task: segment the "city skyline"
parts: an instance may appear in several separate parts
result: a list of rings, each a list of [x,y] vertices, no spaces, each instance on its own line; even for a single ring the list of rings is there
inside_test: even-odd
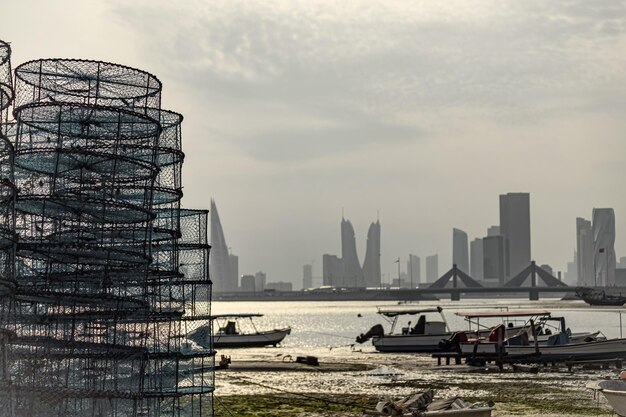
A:
[[[563,271],[576,247],[575,218],[590,218],[594,206],[614,208],[617,257],[626,251],[626,196],[618,190],[625,173],[626,91],[626,5],[606,0],[594,1],[593,12],[583,3],[463,1],[433,3],[367,0],[338,2],[224,1],[167,2],[162,0],[123,2],[118,0],[41,2],[25,0],[6,4],[2,38],[12,43],[15,63],[44,56],[100,59],[140,68],[160,76],[167,104],[184,114],[186,164],[183,204],[188,207],[205,207],[216,198],[229,245],[239,257],[239,274],[262,270],[274,281],[289,280],[299,288],[303,264],[315,259],[314,276],[321,276],[322,253],[341,253],[336,224],[343,207],[355,229],[359,259],[364,259],[366,230],[378,211],[385,231],[381,234],[381,273],[396,276],[396,259],[401,256],[403,269],[409,252],[424,258],[438,252],[441,272],[451,265],[450,229],[460,227],[472,238],[485,235],[485,226],[498,222],[498,194],[527,191],[532,197],[532,253],[538,262]],[[25,31],[23,22],[33,20],[33,9],[38,12],[37,31]]]
[[[438,251],[432,256],[407,254],[397,257],[389,271],[383,271],[380,264],[381,244],[381,228],[379,219],[369,225],[363,263],[361,267],[356,234],[351,221],[342,216],[340,225],[341,237],[341,256],[326,254],[321,256],[322,269],[314,272],[315,257],[302,265],[306,279],[301,276],[287,277],[273,277],[276,282],[288,282],[296,288],[307,288],[319,285],[329,285],[341,287],[375,287],[389,285],[400,276],[408,285],[411,268],[410,259],[415,258],[417,265],[415,285],[420,283],[421,270],[420,257],[426,258],[424,283],[429,283],[428,272],[446,270],[446,265],[441,265]],[[521,235],[521,247],[519,242],[512,245],[521,248],[521,254],[511,253],[511,243],[502,233],[511,229],[510,225],[493,225],[485,227],[486,235],[476,237],[470,242],[467,233],[457,228],[452,228],[450,267],[455,263],[462,271],[465,265],[469,275],[478,280],[496,280],[502,285],[536,259],[530,255],[530,223],[531,213],[529,193],[508,193],[499,195],[500,221],[513,223],[517,229],[512,235]],[[594,208],[592,214],[596,221],[594,230],[592,222],[578,216],[575,221],[574,257],[569,259],[564,266],[553,268],[551,263],[540,264],[556,276],[560,272],[563,278],[572,273],[571,269],[574,264],[575,280],[570,285],[615,285],[615,268],[620,266],[615,248],[615,214],[612,208]],[[212,256],[216,258],[212,274],[220,275],[221,262],[217,259],[226,247],[225,238],[214,201],[211,198],[211,230],[217,237]],[[230,253],[230,267],[238,268],[238,257]],[[517,267],[513,267],[514,272],[509,271],[511,259],[517,257]],[[397,263],[406,259],[406,271]],[[223,284],[218,281],[216,291],[222,291]],[[605,263],[610,260],[608,278]],[[590,268],[593,268],[593,275],[589,275]],[[230,248],[224,251],[229,254]],[[460,259],[455,261],[455,255]]]

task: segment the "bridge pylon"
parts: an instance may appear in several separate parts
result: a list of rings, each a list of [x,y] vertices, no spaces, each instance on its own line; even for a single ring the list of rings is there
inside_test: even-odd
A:
[[[456,264],[453,264],[452,268],[441,276],[439,279],[429,286],[429,288],[447,288],[449,283],[452,282],[452,288],[459,288],[460,290],[451,292],[451,301],[459,301],[462,288],[477,288],[483,286],[463,271],[458,268]],[[458,284],[463,284],[462,286]]]
[[[559,287],[568,288],[570,287],[562,282],[542,268],[536,265],[536,261],[532,260],[530,265],[516,275],[504,284],[504,287],[522,287],[525,282],[530,281],[529,300],[534,301],[539,300],[539,291],[540,285],[538,285],[540,281],[543,282],[544,286],[551,287]]]
[[[504,287],[522,287],[525,282],[530,278],[530,287],[539,287],[538,282],[539,282],[538,277],[545,285],[543,286],[554,287],[570,287],[540,267],[535,264],[537,263],[533,260],[530,265],[516,275],[504,284]]]

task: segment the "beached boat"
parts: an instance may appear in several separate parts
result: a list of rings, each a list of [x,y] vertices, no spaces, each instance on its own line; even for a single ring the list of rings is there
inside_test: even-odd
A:
[[[599,382],[597,385],[599,389],[603,394],[615,412],[620,417],[626,417],[626,382],[622,380],[605,380]]]
[[[213,336],[213,348],[239,348],[252,347],[277,346],[291,331],[290,327],[261,331],[257,330],[252,319],[256,317],[262,317],[262,314],[224,314],[211,316],[211,320],[215,321],[219,324],[213,327],[219,329]],[[187,335],[187,338],[204,347],[210,347],[209,326],[201,326]],[[243,319],[249,319],[252,331],[248,332],[241,332],[239,321]]]
[[[607,294],[605,290],[597,290],[592,288],[584,287],[578,287],[575,292],[576,296],[583,300],[588,304],[594,306],[623,306],[626,302],[626,297],[619,295]]]
[[[373,344],[377,351],[384,352],[435,352],[440,350],[439,343],[443,340],[448,339],[452,336],[441,307],[429,308],[379,308],[377,312],[391,324],[391,330],[386,334],[382,325],[378,324],[372,327],[367,333],[359,335],[356,339],[356,343],[363,343],[371,338]],[[419,315],[415,325],[411,327],[411,322],[406,326],[402,328],[400,333],[396,333],[399,317]],[[438,314],[439,320],[427,320],[426,314]]]
[[[535,311],[528,311],[457,313],[474,318],[503,316],[510,317],[529,317],[527,324],[521,332],[511,337],[505,337],[503,326],[494,328],[488,338],[478,338],[473,340],[469,338],[459,341],[459,350],[462,356],[486,359],[504,358],[508,361],[516,360],[533,362],[538,360],[542,362],[559,361],[577,361],[626,358],[626,339],[606,339],[598,332],[573,334],[566,327],[564,318],[547,316],[544,311],[539,310]],[[545,327],[536,326],[536,323],[545,323],[549,321],[555,321],[559,323],[556,331],[545,335]]]
[[[462,317],[469,323],[470,331],[465,333],[470,338],[476,339],[476,332],[471,330],[474,326],[481,331],[478,336],[479,339],[488,338],[496,326],[484,326],[484,319],[496,319],[501,322],[507,324],[505,331],[504,338],[507,339],[526,333],[530,342],[534,342],[534,338],[537,338],[539,344],[542,345],[554,344],[555,335],[563,332],[567,333],[568,343],[580,343],[607,339],[600,331],[590,332],[572,332],[565,324],[565,319],[561,317],[552,316],[551,312],[546,310],[507,310],[498,312],[486,311],[456,312],[456,315]],[[530,327],[531,321],[535,329],[534,337]],[[479,323],[481,318],[483,318],[483,324]]]

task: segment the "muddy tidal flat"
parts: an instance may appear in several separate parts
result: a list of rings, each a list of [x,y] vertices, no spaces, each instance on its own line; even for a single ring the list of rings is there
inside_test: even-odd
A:
[[[378,401],[399,399],[414,392],[430,388],[435,390],[436,398],[461,397],[471,403],[495,402],[496,409],[493,415],[497,417],[520,416],[548,416],[553,417],[610,415],[612,411],[602,396],[597,396],[585,386],[591,381],[617,377],[619,369],[592,369],[574,368],[571,373],[565,368],[539,367],[538,372],[516,371],[507,366],[501,373],[496,367],[472,367],[465,365],[451,365],[437,366],[436,361],[428,355],[402,354],[381,354],[356,350],[347,347],[329,350],[327,357],[318,354],[320,366],[310,366],[293,362],[297,356],[307,355],[306,349],[293,350],[278,347],[269,349],[237,350],[220,352],[231,356],[232,362],[230,369],[216,371],[216,417],[237,416],[362,416],[365,409],[374,409]]]

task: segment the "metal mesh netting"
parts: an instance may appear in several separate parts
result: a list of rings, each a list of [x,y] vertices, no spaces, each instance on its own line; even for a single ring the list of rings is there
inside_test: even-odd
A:
[[[9,44],[0,40],[0,111],[3,111],[8,108],[13,98],[13,93],[11,75],[11,68],[10,63],[11,49]],[[6,121],[4,117],[2,121]]]
[[[16,108],[32,103],[53,102],[66,102],[115,107],[149,115],[157,120],[161,103],[161,82],[154,76],[144,71],[116,64],[97,61],[70,59],[45,59],[31,61],[20,65],[15,72]]]
[[[0,88],[8,87],[6,110],[12,105],[15,125],[5,119],[0,154],[0,416],[22,417],[67,416],[204,416],[213,414],[214,354],[210,337],[201,347],[185,336],[200,326],[210,331],[210,308],[211,288],[208,273],[207,211],[181,209],[182,181],[181,114],[160,109],[161,83],[153,74],[120,65],[95,61],[56,59],[29,61],[15,69],[15,95],[12,89],[9,60],[3,61],[0,53],[0,61],[9,68],[6,84],[0,69]]]

